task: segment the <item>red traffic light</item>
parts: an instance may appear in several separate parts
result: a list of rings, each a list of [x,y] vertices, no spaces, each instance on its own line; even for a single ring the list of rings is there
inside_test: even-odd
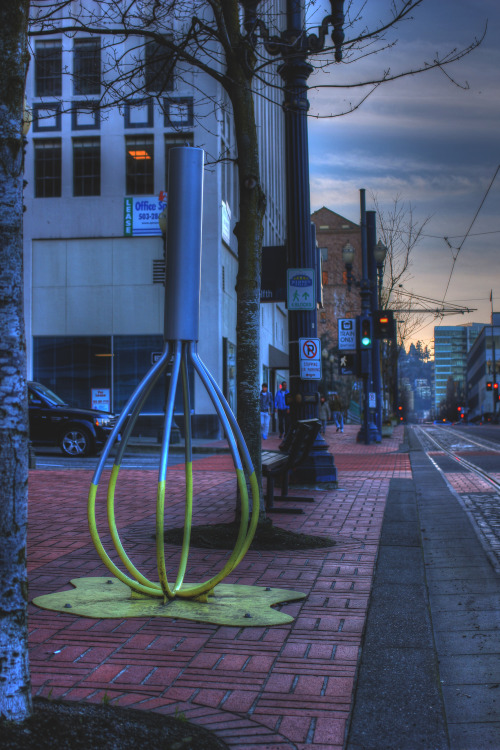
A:
[[[499,385],[497,382],[494,382],[493,385],[493,389],[496,391],[498,391]]]
[[[493,386],[492,382],[490,381],[489,380],[486,384],[486,389],[487,391],[491,391]]]

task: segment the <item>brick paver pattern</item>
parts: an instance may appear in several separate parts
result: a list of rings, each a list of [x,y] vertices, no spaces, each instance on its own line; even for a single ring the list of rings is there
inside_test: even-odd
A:
[[[358,428],[349,425],[343,435],[328,427],[326,435],[339,470],[339,489],[315,487],[306,491],[316,502],[303,505],[303,515],[274,515],[274,523],[285,528],[335,538],[334,548],[278,552],[250,551],[227,582],[295,589],[308,593],[304,601],[283,605],[283,610],[296,617],[289,626],[237,628],[161,618],[117,620],[97,620],[41,610],[31,605],[29,613],[32,681],[34,695],[97,702],[109,699],[117,705],[179,715],[213,730],[233,748],[333,750],[342,748],[351,703],[355,674],[385,504],[390,477],[411,477],[408,455],[398,451],[403,429],[397,428],[395,437],[375,446],[358,445],[354,439]],[[91,543],[86,524],[86,497],[92,473],[85,471],[34,471],[30,475],[29,573],[31,597],[68,588],[71,578],[107,575]],[[154,532],[156,472],[123,469],[118,480],[117,521],[121,536],[134,562],[148,575],[155,575]],[[221,455],[195,461],[195,523],[230,521],[235,501],[235,479],[227,456]],[[182,525],[184,503],[182,466],[169,468],[167,525]],[[228,553],[192,548],[187,580],[206,579]],[[167,560],[176,571],[179,548],[169,547]],[[277,438],[270,438],[265,447],[277,447]],[[108,539],[101,509],[102,536]],[[291,488],[291,494],[304,494],[304,490]]]

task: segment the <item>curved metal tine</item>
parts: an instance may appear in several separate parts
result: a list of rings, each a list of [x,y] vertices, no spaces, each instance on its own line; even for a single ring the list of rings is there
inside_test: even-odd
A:
[[[154,377],[150,381],[144,389],[139,400],[136,403],[127,423],[120,442],[119,442],[114,464],[120,466],[124,454],[130,437],[138,417],[143,406],[160,377],[164,372],[168,363],[165,360],[164,367],[158,370]]]
[[[229,422],[235,435],[245,465],[250,475],[254,469],[247,446],[235,417],[228,403],[215,380],[197,353],[196,354],[197,358],[203,368],[213,387],[223,407]]]
[[[185,432],[185,460],[191,462],[192,462],[192,445],[191,422],[191,412],[189,386],[188,369],[188,352],[190,348],[190,342],[184,342],[182,350],[181,372],[183,388],[184,420]]]
[[[136,401],[140,396],[143,387],[147,387],[147,385],[163,368],[168,358],[169,348],[168,342],[161,357],[158,361],[142,380],[132,394],[124,407],[121,414],[104,447],[95,470],[92,481],[93,484],[98,484],[99,480],[112,447],[127,417],[130,410],[134,406]]]
[[[191,345],[190,350],[191,359],[196,370],[201,380],[205,386],[225,431],[235,466],[239,469],[242,469],[241,459],[236,440],[231,429],[231,425],[227,417],[223,405],[219,399],[217,393],[212,384],[211,379],[207,376],[207,372],[199,359],[196,352]]]
[[[192,518],[193,512],[193,478],[192,455],[191,426],[191,413],[188,374],[188,342],[182,342],[181,374],[183,393],[184,424],[185,442],[185,479],[186,491],[184,521],[184,529],[181,553],[181,558],[175,583],[173,589],[174,594],[181,589],[183,583],[187,567],[189,552],[189,546],[191,535]]]
[[[175,341],[172,348],[174,357],[168,390],[165,411],[164,430],[160,460],[156,513],[156,556],[159,579],[165,600],[174,596],[174,592],[170,586],[167,578],[164,547],[165,499],[166,478],[168,462],[168,454],[175,399],[181,356],[181,341]]]
[[[160,460],[159,473],[159,481],[164,481],[167,473],[168,456],[172,422],[175,401],[175,397],[181,358],[181,342],[175,341],[172,347],[173,361],[167,398],[165,413],[164,430]]]

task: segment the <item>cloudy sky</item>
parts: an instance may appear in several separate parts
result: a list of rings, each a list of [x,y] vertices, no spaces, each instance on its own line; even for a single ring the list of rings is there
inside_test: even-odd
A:
[[[380,86],[356,111],[344,117],[309,119],[312,211],[324,205],[354,221],[359,222],[359,188],[366,189],[367,209],[374,209],[371,197],[375,193],[380,207],[388,211],[396,198],[412,207],[414,222],[426,221],[425,236],[414,251],[410,278],[404,282],[405,289],[441,301],[449,281],[445,302],[478,309],[471,314],[448,316],[439,321],[427,316],[424,328],[414,335],[427,343],[432,340],[434,324],[459,325],[467,321],[490,322],[490,289],[495,310],[500,312],[500,171],[493,180],[500,162],[500,5],[499,0],[425,0],[411,19],[389,37],[400,41],[393,48],[350,64],[343,63],[310,78],[310,83],[342,83],[379,77],[389,67],[393,73],[422,65],[457,48],[466,47],[488,27],[486,36],[480,47],[445,71],[466,89],[451,83],[445,74],[438,70]],[[344,110],[361,95],[355,91],[321,88],[310,92],[311,114],[326,115]],[[367,0],[363,23],[369,26],[391,8],[390,0]],[[484,198],[483,204],[467,237],[467,232]]]

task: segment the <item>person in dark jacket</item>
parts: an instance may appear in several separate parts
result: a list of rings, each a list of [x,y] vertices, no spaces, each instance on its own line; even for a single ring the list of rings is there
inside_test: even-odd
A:
[[[260,403],[261,425],[261,434],[263,439],[267,439],[269,429],[270,415],[273,408],[274,401],[272,396],[269,392],[267,383],[263,383],[260,394]]]
[[[281,382],[281,388],[277,391],[275,399],[275,407],[278,413],[278,423],[279,437],[281,438],[289,431],[290,409],[286,402],[286,396],[289,392],[286,381]]]

